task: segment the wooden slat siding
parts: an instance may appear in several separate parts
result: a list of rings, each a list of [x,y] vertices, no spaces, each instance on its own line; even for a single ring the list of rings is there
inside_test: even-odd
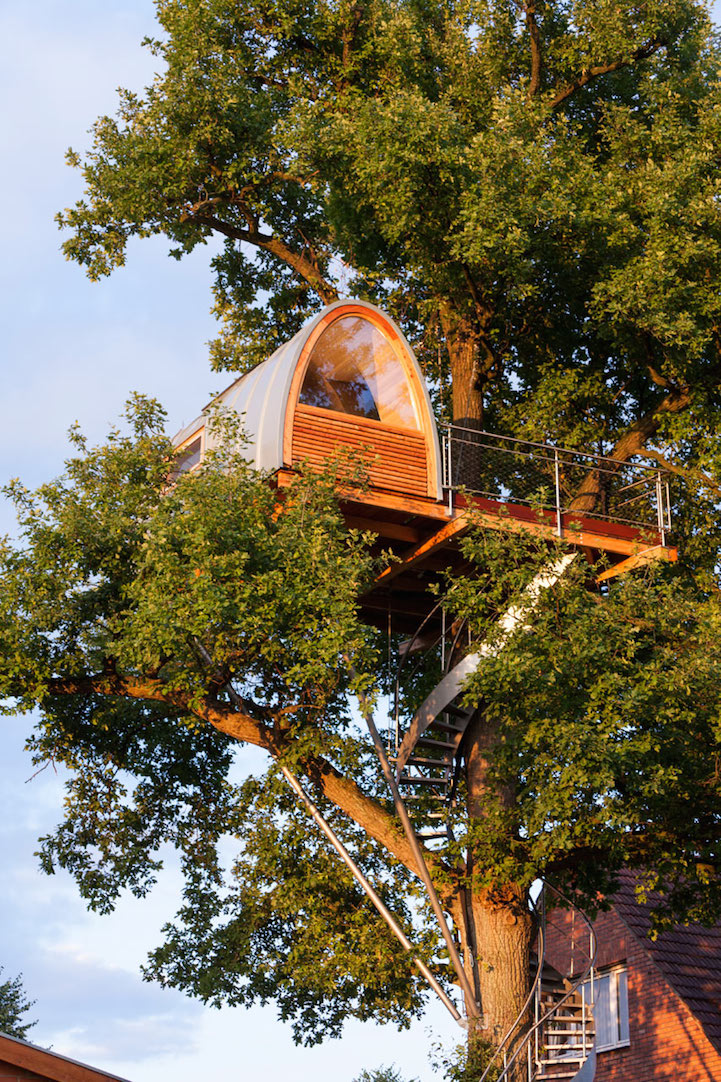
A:
[[[369,481],[371,486],[414,496],[426,496],[428,489],[427,460],[423,433],[391,428],[364,420],[358,421],[345,415],[305,408],[299,403],[296,410],[292,446],[293,464],[305,459],[320,465],[335,451],[342,448],[359,451],[369,463]]]

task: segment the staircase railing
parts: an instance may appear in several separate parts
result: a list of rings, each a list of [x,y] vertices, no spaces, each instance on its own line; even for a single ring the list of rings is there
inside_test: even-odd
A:
[[[479,1080],[486,1082],[501,1061],[503,1065],[493,1082],[516,1082],[524,1072],[528,1082],[541,1082],[546,1079],[572,1079],[578,1082],[591,1082],[595,1072],[595,1032],[593,1025],[594,972],[596,953],[596,936],[589,918],[557,888],[545,882],[540,907],[532,904],[538,918],[537,954],[538,963],[531,990],[516,1019],[504,1035]],[[572,972],[563,984],[551,1006],[545,1009],[542,996],[548,937],[545,896],[549,891],[579,915],[587,930],[589,945],[584,966],[579,972]],[[534,1003],[534,1019],[524,1032],[519,1034],[532,999]],[[561,1020],[565,1023],[562,1030],[551,1026]],[[581,1000],[579,1017],[577,999],[579,988]],[[575,1044],[570,1042],[559,1038],[575,1038]],[[572,1063],[580,1064],[575,1070],[570,1069]],[[572,949],[571,960],[572,971],[574,954]],[[552,1044],[548,1037],[556,1039]],[[587,983],[590,994],[586,995]],[[564,1067],[570,1068],[562,1073]]]

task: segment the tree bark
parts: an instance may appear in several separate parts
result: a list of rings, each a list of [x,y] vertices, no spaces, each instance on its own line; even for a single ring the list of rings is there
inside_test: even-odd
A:
[[[482,465],[482,451],[477,445],[478,439],[473,433],[483,429],[484,416],[483,387],[489,376],[489,360],[484,356],[477,321],[469,316],[461,317],[446,307],[441,313],[441,322],[449,355],[452,383],[452,422],[454,429],[452,440],[452,472],[451,479],[454,486],[467,486],[470,490],[477,489]]]
[[[516,883],[496,888],[478,885],[471,846],[468,859],[471,888],[470,904],[473,936],[476,944],[476,963],[482,1003],[485,1040],[495,1046],[519,1018],[530,988],[530,955],[534,931],[527,891]],[[494,748],[501,738],[502,721],[487,719],[481,710],[477,710],[468,727],[465,739],[465,763],[468,811],[471,826],[488,818],[493,807],[503,813],[514,808],[516,799],[515,786],[511,781],[491,777],[491,759]]]
[[[530,989],[530,955],[533,937],[533,924],[525,890],[516,885],[504,888],[503,893],[473,892],[473,915],[479,954],[477,961],[486,1039],[496,1046],[519,1018]]]
[[[481,364],[480,335],[475,321],[470,315],[460,316],[448,306],[442,306],[440,314],[441,324],[450,362],[452,385],[452,415],[454,425],[475,429],[483,428],[483,384],[488,377],[488,364]]]

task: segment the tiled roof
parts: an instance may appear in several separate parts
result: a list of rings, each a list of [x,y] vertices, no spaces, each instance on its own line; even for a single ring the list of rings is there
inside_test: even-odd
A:
[[[721,1052],[721,923],[709,929],[699,925],[677,926],[660,934],[655,941],[648,939],[651,905],[639,904],[634,891],[635,876],[629,872],[622,872],[620,890],[614,897],[613,908],[645,949],[673,989],[680,995],[702,1026],[708,1038],[717,1050]]]

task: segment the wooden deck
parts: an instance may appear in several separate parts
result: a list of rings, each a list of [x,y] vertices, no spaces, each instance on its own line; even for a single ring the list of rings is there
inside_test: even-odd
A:
[[[458,543],[473,521],[480,522],[484,527],[534,535],[540,539],[556,540],[559,536],[556,518],[552,512],[537,511],[525,505],[491,500],[483,497],[454,496],[453,506],[426,498],[405,496],[378,487],[362,491],[350,490],[341,493],[341,507],[348,526],[377,534],[377,549],[391,550],[398,559],[379,575],[373,587],[361,600],[361,608],[369,622],[386,627],[390,616],[394,631],[413,631],[434,605],[437,597],[429,589],[444,570],[462,571],[467,566]],[[638,565],[658,560],[675,561],[678,555],[676,547],[664,543],[659,530],[650,527],[642,528],[576,513],[562,515],[560,539],[582,553],[593,564],[605,554],[611,565],[598,576],[598,582],[605,581]],[[294,476],[291,470],[279,470],[276,476],[278,488],[286,487]]]

